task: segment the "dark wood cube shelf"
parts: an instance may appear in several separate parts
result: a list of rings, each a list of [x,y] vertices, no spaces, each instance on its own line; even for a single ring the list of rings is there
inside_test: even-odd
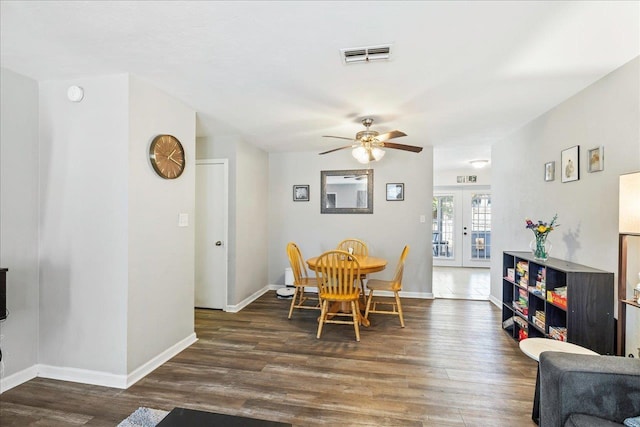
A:
[[[554,258],[544,261],[536,260],[530,252],[503,252],[503,282],[502,313],[503,328],[513,339],[518,340],[528,337],[539,337],[554,338],[554,331],[563,330],[566,341],[592,350],[600,354],[614,354],[615,336],[614,305],[614,274],[612,273]],[[566,299],[553,299],[558,288],[566,288]]]

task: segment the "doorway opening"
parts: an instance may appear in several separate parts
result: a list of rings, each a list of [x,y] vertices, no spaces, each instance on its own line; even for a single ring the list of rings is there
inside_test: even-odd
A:
[[[452,298],[482,300],[488,300],[490,293],[491,223],[491,188],[477,186],[470,188],[434,188],[432,208],[433,290],[435,298]]]

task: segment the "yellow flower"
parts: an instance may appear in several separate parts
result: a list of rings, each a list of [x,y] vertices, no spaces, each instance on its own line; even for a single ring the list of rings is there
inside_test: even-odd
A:
[[[539,225],[537,229],[537,231],[541,233],[545,233],[547,230],[547,226],[543,225]]]

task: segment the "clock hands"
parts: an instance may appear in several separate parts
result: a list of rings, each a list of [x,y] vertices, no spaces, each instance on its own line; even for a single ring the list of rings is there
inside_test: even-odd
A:
[[[179,166],[183,165],[179,162],[172,157],[173,155],[177,150],[178,149],[174,149],[169,155],[167,158],[175,163]]]

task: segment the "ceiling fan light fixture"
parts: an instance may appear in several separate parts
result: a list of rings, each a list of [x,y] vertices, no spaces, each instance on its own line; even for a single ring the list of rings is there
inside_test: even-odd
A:
[[[469,162],[473,168],[478,169],[484,168],[489,162],[489,160],[483,159],[476,159],[478,160],[473,160]]]
[[[376,162],[380,160],[384,157],[385,153],[385,151],[377,147],[375,147],[371,149],[372,154]]]
[[[369,162],[369,155],[367,151],[363,146],[360,146],[353,149],[352,152],[353,157],[359,162],[365,164]]]
[[[363,164],[366,164],[372,161],[378,161],[382,159],[385,155],[385,151],[377,147],[367,148],[363,146],[360,146],[353,149],[352,152],[353,157],[359,162]]]

